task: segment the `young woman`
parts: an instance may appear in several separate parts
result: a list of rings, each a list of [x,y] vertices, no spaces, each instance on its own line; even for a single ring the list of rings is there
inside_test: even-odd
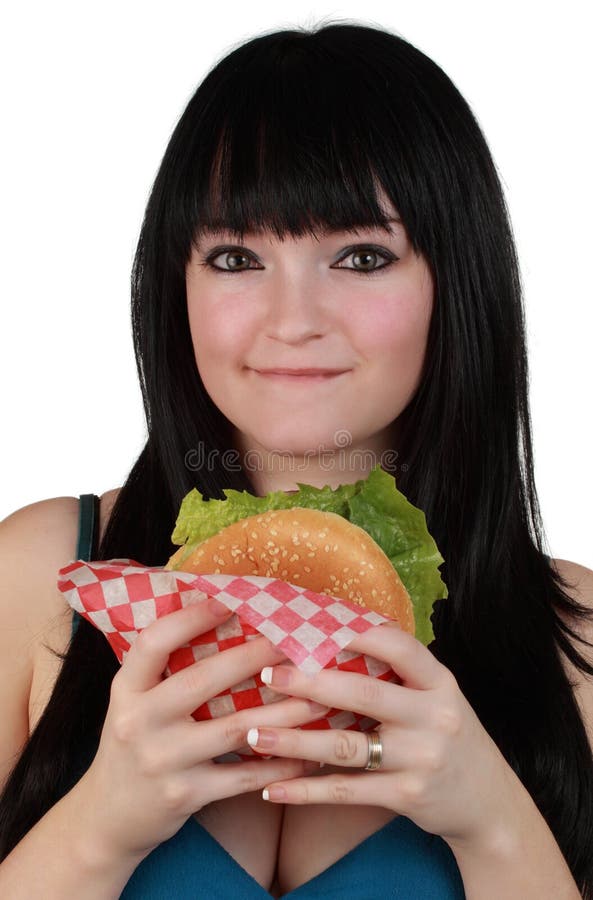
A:
[[[145,628],[120,668],[103,635],[84,620],[73,624],[56,586],[57,570],[81,551],[77,498],[57,498],[20,509],[2,523],[2,773],[0,894],[4,897],[280,897],[452,897],[593,898],[593,731],[592,645],[593,571],[546,556],[533,472],[523,312],[514,244],[497,171],[472,111],[443,71],[408,42],[376,27],[332,23],[324,27],[263,34],[236,48],[212,69],[191,99],[170,140],[149,199],[133,269],[132,322],[149,437],[124,486],[101,497],[98,547],[88,552],[97,559],[128,558],[163,566],[175,548],[169,540],[182,497],[194,486],[213,499],[228,487],[257,493],[354,482],[388,459],[400,490],[421,509],[443,555],[449,598],[436,604],[433,621],[436,638],[429,648],[394,627],[373,628],[350,647],[390,662],[403,684],[378,684],[354,673],[322,671],[313,679],[282,680],[282,657],[263,637],[162,680],[169,653],[218,621],[215,608],[189,607]],[[265,667],[285,700],[206,723],[189,717],[199,704]],[[311,703],[366,712],[378,721],[378,754],[365,733],[296,729],[321,715]],[[252,728],[271,759],[220,765],[212,759],[243,744]]]

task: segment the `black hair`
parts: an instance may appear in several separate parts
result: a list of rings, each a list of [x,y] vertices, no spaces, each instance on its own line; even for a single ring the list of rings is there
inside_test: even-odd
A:
[[[209,498],[223,498],[223,488],[255,491],[245,469],[224,468],[221,455],[232,445],[232,425],[208,397],[195,363],[186,308],[185,269],[200,228],[226,227],[238,233],[268,228],[281,236],[386,223],[376,190],[380,184],[399,212],[414,250],[426,258],[434,279],[434,302],[423,377],[417,393],[399,418],[397,486],[421,509],[445,559],[442,571],[450,596],[435,605],[433,654],[450,669],[482,722],[531,795],[551,829],[585,898],[593,900],[593,757],[573,690],[562,664],[562,653],[582,672],[593,676],[593,669],[577,648],[578,634],[567,624],[587,616],[549,561],[534,480],[524,316],[520,272],[501,183],[483,134],[467,102],[441,68],[408,41],[375,25],[338,21],[312,27],[265,33],[235,47],[210,70],[189,101],[172,134],[149,197],[132,270],[132,313],[135,350],[148,430],[147,442],[118,496],[99,550],[99,559],[130,557],[149,565],[163,565],[174,550],[170,537],[182,497],[194,486]],[[4,788],[0,814],[0,850],[2,859],[92,763],[109,701],[110,682],[119,665],[102,634],[82,620],[65,656],[51,699]],[[187,455],[201,443],[210,464],[196,470],[187,464]]]

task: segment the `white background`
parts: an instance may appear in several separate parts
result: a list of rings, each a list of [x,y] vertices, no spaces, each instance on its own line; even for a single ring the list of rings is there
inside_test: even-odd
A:
[[[18,3],[3,13],[0,53],[3,129],[0,172],[1,285],[0,340],[2,441],[0,516],[45,497],[99,493],[122,484],[144,442],[144,423],[129,325],[129,281],[131,262],[149,190],[172,130],[192,92],[212,65],[238,42],[265,31],[343,18],[384,27],[401,34],[442,66],[470,103],[485,133],[503,180],[518,246],[526,294],[537,483],[552,555],[593,567],[591,448],[592,325],[591,248],[592,201],[590,103],[592,71],[585,2],[543,3],[408,2],[322,3],[284,2],[282,9],[259,2],[215,4],[170,0],[166,2]]]

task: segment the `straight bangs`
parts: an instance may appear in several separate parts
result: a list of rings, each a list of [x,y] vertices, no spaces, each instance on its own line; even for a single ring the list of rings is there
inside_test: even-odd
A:
[[[394,36],[388,36],[393,71],[373,71],[367,53],[360,55],[360,27],[352,35],[347,25],[331,36],[331,27],[324,32],[306,34],[296,31],[261,36],[224,59],[205,77],[178,125],[182,158],[176,157],[177,191],[168,193],[168,245],[180,274],[202,234],[228,231],[242,240],[245,235],[269,231],[281,239],[373,227],[388,229],[393,217],[400,219],[416,252],[420,249],[418,238],[435,216],[430,204],[438,194],[427,181],[427,175],[442,183],[442,173],[435,172],[435,155],[443,141],[436,128],[433,136],[427,135],[425,113],[420,114],[394,49]],[[385,43],[386,35],[368,27],[368,42]],[[383,191],[395,208],[395,213],[381,202]],[[422,249],[430,263],[429,247],[426,240]]]

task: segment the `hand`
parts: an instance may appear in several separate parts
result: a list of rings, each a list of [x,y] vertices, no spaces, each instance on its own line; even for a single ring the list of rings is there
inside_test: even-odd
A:
[[[368,741],[365,733],[334,729],[319,730],[258,727],[259,742],[250,744],[263,753],[310,760],[349,769],[353,774],[323,774],[268,785],[269,799],[289,804],[333,804],[376,805],[410,817],[420,828],[452,841],[482,841],[482,830],[511,811],[514,774],[461,692],[452,673],[435,658],[423,644],[391,623],[384,623],[358,636],[347,648],[388,662],[403,683],[395,684],[364,675],[336,670],[322,670],[311,678],[291,664],[273,667],[270,686],[292,696],[311,698],[330,707],[355,712],[376,720],[384,749],[380,769],[365,771],[368,758]]]
[[[190,715],[201,704],[259,672],[262,667],[287,658],[265,637],[259,637],[201,660],[166,678],[162,677],[172,651],[224,621],[232,613],[216,614],[209,599],[164,616],[145,628],[134,641],[112,683],[110,701],[96,757],[76,788],[82,793],[85,821],[81,823],[107,859],[142,858],[160,843],[172,836],[195,811],[218,799],[258,790],[271,780],[291,778],[306,771],[303,761],[278,758],[231,763],[213,763],[213,758],[246,745],[246,733],[255,722],[274,725],[293,726],[319,719],[324,709],[314,709],[308,700],[288,699],[198,723]]]

